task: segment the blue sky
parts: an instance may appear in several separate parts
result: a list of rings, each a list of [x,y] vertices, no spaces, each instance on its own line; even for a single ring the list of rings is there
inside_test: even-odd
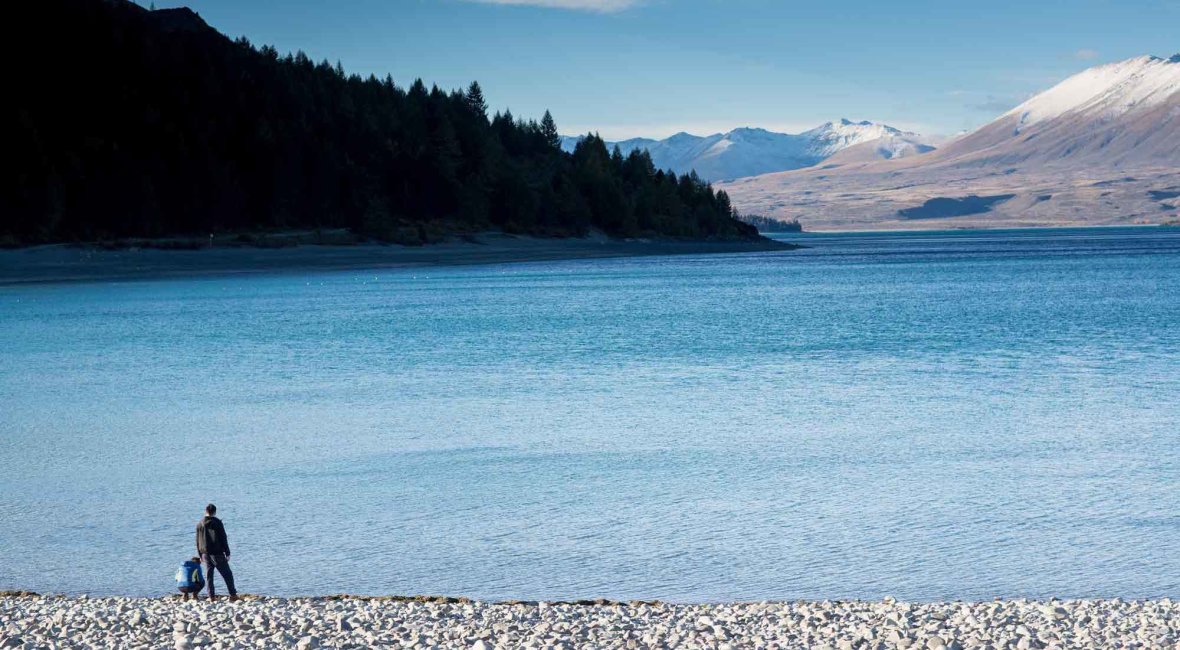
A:
[[[663,137],[682,130],[703,135],[745,125],[795,133],[834,118],[869,119],[929,134],[947,134],[978,126],[1035,92],[1088,66],[1144,54],[1167,56],[1180,51],[1180,0],[987,1],[929,0],[819,2],[775,0],[353,0],[347,3],[306,0],[157,0],[157,7],[189,5],[220,31],[285,51],[302,49],[315,59],[340,60],[349,72],[390,74],[403,86],[420,77],[449,90],[478,78],[493,109],[509,108],[518,116],[537,117],[548,107],[565,134],[594,130],[611,139],[639,136]]]

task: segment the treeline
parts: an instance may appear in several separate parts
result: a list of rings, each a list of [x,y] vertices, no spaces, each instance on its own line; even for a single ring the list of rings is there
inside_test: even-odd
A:
[[[738,216],[740,220],[757,228],[758,232],[767,233],[796,232],[802,232],[802,226],[798,219],[786,220],[782,220],[760,215],[747,215],[743,214]]]
[[[342,67],[224,37],[187,9],[151,11],[122,0],[41,0],[22,4],[21,20],[7,23],[8,36],[28,45],[12,69],[2,155],[9,173],[0,180],[0,240],[17,243],[186,235],[262,230],[348,228],[363,236],[403,243],[431,242],[448,234],[488,228],[546,236],[582,235],[596,228],[610,235],[729,239],[757,239],[756,229],[736,220],[728,197],[697,178],[656,170],[645,151],[624,156],[591,134],[571,153],[561,152],[556,124],[548,112],[539,122],[499,113],[490,116],[478,83],[454,92],[426,86],[420,79],[403,88],[392,80],[346,74]]]

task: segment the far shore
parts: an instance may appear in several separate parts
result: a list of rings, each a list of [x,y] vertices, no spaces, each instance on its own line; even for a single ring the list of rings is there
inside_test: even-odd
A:
[[[698,254],[764,252],[792,250],[800,246],[771,240],[747,241],[616,240],[603,237],[553,239],[485,233],[463,239],[421,246],[367,244],[347,245],[303,245],[280,248],[242,247],[211,247],[192,250],[172,250],[134,247],[111,250],[94,246],[60,244],[0,250],[0,285],[37,283],[129,280],[283,272],[382,269],[629,257]]]

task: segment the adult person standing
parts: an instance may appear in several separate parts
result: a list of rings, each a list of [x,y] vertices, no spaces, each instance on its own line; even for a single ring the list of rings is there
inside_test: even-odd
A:
[[[220,573],[226,584],[230,602],[238,600],[232,572],[229,565],[230,550],[224,527],[220,519],[215,516],[217,509],[214,504],[208,504],[205,509],[205,515],[198,524],[196,530],[196,542],[198,553],[206,567],[206,578],[209,600],[215,599],[214,580],[214,568]]]

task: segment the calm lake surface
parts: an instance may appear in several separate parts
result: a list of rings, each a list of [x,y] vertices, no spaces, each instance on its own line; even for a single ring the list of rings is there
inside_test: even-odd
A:
[[[0,589],[129,594],[170,593],[174,568],[192,553],[193,529],[205,502],[217,502],[228,530],[240,589],[271,594],[436,593],[500,599],[635,598],[694,600],[826,598],[985,599],[995,596],[1180,597],[1180,229],[1110,229],[815,235],[794,236],[812,248],[793,252],[533,263],[490,266],[0,287]]]

